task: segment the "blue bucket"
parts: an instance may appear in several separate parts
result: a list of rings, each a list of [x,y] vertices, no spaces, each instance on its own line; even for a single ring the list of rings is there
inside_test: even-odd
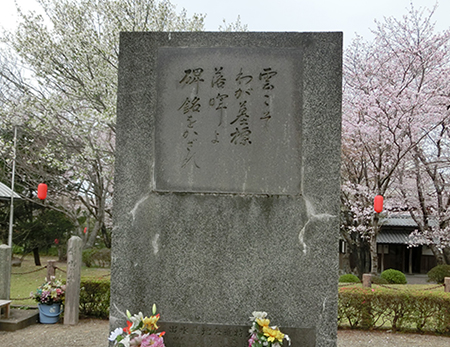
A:
[[[61,303],[50,304],[52,305],[42,304],[38,304],[39,310],[39,319],[40,323],[45,324],[53,324],[58,322],[59,320],[59,316],[62,312],[61,307]]]

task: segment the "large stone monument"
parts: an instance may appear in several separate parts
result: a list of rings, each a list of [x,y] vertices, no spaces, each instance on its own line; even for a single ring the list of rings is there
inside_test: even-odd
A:
[[[273,323],[292,334],[292,346],[336,346],[337,319],[338,243],[339,214],[342,33],[159,33],[122,33],[120,45],[116,164],[111,296],[111,328],[125,325],[123,311],[150,313],[155,302],[164,322],[166,347],[226,347],[245,346],[252,311],[268,311]]]

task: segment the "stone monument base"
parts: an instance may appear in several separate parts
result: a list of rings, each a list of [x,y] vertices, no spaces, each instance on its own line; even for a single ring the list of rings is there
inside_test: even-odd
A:
[[[159,331],[165,331],[164,339],[166,347],[231,347],[248,347],[248,340],[250,336],[249,331],[251,325],[233,325],[211,324],[182,323],[170,322],[159,322],[160,327]],[[289,336],[291,340],[291,346],[313,347],[316,346],[315,329],[311,328],[288,328],[280,327],[281,331]]]

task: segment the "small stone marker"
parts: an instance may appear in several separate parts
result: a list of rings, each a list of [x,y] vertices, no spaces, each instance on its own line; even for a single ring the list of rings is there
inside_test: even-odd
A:
[[[80,237],[73,236],[68,240],[67,263],[67,278],[66,287],[65,302],[64,325],[74,325],[78,323],[79,317],[79,303],[80,289],[81,275],[82,253],[82,241]]]
[[[444,291],[446,292],[450,292],[450,277],[445,277],[444,280],[444,287],[445,285]]]
[[[370,288],[372,283],[372,274],[363,274],[363,287],[367,287]]]
[[[9,300],[10,296],[10,291],[11,269],[11,249],[8,245],[2,244],[0,247],[0,299]]]

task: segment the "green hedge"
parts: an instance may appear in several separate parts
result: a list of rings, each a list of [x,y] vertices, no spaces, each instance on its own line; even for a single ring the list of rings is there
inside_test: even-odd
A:
[[[388,283],[393,284],[406,284],[407,282],[406,277],[401,271],[393,269],[387,269],[381,273],[380,277],[386,280]]]
[[[356,275],[352,274],[344,274],[339,277],[339,283],[359,283],[361,282],[359,278]]]
[[[340,327],[348,326],[352,328],[375,329],[391,329],[394,331],[406,331],[431,332],[445,334],[450,334],[450,293],[439,291],[413,290],[396,290],[384,288],[343,287],[339,289],[338,320]]]
[[[81,282],[80,299],[79,307],[80,309],[80,315],[86,317],[93,317],[105,319],[109,319],[110,295],[110,279],[94,279],[82,278]]]

